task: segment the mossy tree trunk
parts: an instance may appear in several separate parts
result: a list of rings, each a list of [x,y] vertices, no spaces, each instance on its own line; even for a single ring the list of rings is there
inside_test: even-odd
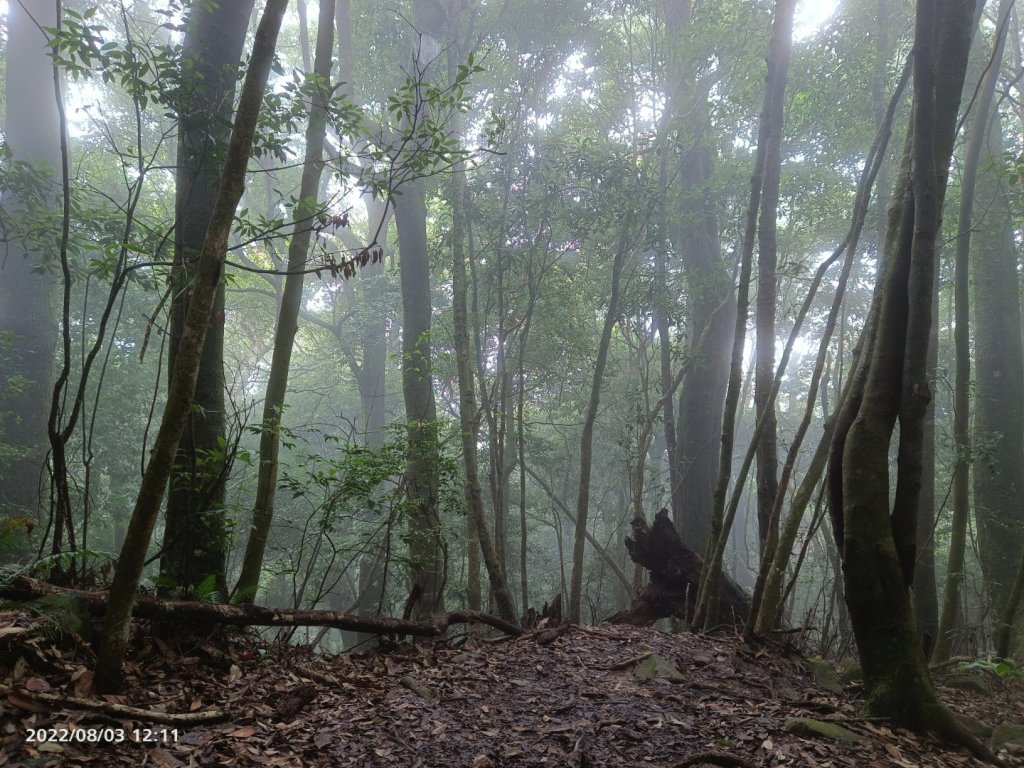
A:
[[[919,0],[916,13],[914,56],[914,104],[908,142],[891,211],[885,261],[870,315],[867,339],[851,393],[837,426],[831,469],[841,493],[832,496],[834,530],[842,554],[847,603],[863,669],[868,710],[912,729],[933,730],[968,745],[977,754],[992,755],[964,732],[937,699],[918,636],[910,600],[916,549],[916,525],[920,492],[924,418],[930,394],[926,375],[936,257],[935,246],[971,37],[974,3],[960,0]],[[890,505],[889,447],[898,419],[900,427],[894,502]]]

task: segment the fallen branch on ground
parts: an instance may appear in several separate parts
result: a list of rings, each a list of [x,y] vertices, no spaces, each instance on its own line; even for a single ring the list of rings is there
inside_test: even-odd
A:
[[[2,688],[0,694],[6,696],[9,702],[18,708],[24,708],[21,703],[25,700],[34,704],[52,708],[56,707],[87,710],[154,723],[173,725],[190,725],[219,723],[230,719],[226,712],[216,710],[205,712],[181,713],[172,713],[150,710],[106,701],[80,698],[40,692],[32,692],[19,688]]]
[[[199,624],[222,624],[238,626],[322,626],[377,634],[434,637],[443,635],[451,625],[480,622],[513,636],[524,634],[520,627],[490,614],[466,610],[441,614],[428,621],[419,622],[382,617],[367,617],[326,610],[273,609],[264,607],[170,600],[147,596],[137,596],[132,609],[133,617]],[[104,615],[107,603],[107,593],[60,587],[32,578],[20,577],[0,588],[0,597],[15,600],[28,600],[56,594],[62,594],[82,601],[91,614]]]

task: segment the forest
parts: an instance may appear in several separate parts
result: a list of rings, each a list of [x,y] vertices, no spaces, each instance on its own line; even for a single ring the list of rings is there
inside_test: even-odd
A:
[[[0,722],[0,765],[557,765],[1012,765],[1024,755],[1024,457],[1024,355],[1021,287],[1024,182],[1024,31],[1011,0],[107,0],[0,0]]]

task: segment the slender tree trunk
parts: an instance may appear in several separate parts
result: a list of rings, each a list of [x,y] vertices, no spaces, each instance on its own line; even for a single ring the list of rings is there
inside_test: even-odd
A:
[[[443,611],[447,558],[439,512],[438,468],[440,463],[431,356],[431,326],[432,304],[427,232],[426,188],[423,179],[413,179],[403,184],[401,195],[393,198],[400,256],[400,276],[403,316],[402,339],[402,380],[407,426],[407,462],[405,476],[406,493],[411,505],[407,518],[409,530],[409,554],[412,570],[412,593],[420,595],[414,607],[414,618],[424,619]],[[446,18],[439,17],[444,9],[422,0],[417,0],[413,5],[415,23],[420,34],[413,46],[412,63],[418,82],[426,84],[431,76],[431,64],[439,55],[440,47],[436,37],[444,28]],[[416,110],[425,110],[425,93],[419,93]],[[418,113],[417,120],[427,119],[428,115]]]
[[[964,577],[967,531],[970,501],[970,475],[972,466],[970,432],[970,391],[971,357],[969,327],[969,275],[975,191],[983,148],[988,136],[988,122],[992,113],[992,103],[1001,63],[1010,6],[1009,0],[1000,0],[999,17],[1002,21],[990,62],[979,87],[978,98],[969,132],[960,189],[960,200],[954,280],[954,337],[956,360],[956,374],[954,400],[954,434],[956,462],[953,481],[953,507],[952,528],[942,608],[932,658],[936,662],[946,660],[951,652],[952,643],[959,621],[960,587]],[[1006,579],[999,587],[1004,591],[1012,579],[1015,558],[1011,555],[1008,564]],[[1018,398],[1017,407],[1023,405]]]
[[[751,603],[751,612],[746,631],[748,638],[755,632],[768,632],[778,619],[781,609],[782,580],[801,517],[818,477],[813,478],[804,495],[799,495],[802,505],[792,504],[790,516],[796,519],[788,523],[783,535],[779,533],[781,514],[800,450],[814,414],[820,383],[824,372],[831,340],[842,306],[848,281],[854,264],[860,236],[866,220],[873,184],[883,166],[896,110],[911,70],[906,68],[886,111],[873,144],[869,151],[858,186],[850,228],[842,244],[816,271],[804,303],[799,312],[784,355],[788,358],[794,334],[798,332],[827,268],[845,251],[846,256],[820,342],[803,416],[792,441],[768,519],[762,549],[762,557]],[[820,474],[826,463],[828,437],[820,441],[807,475]],[[776,371],[765,404],[773,408],[781,371]],[[826,417],[825,434],[831,435],[835,422],[834,416],[822,414]]]
[[[972,245],[971,269],[974,289],[975,351],[977,356],[975,432],[980,445],[986,446],[986,457],[974,465],[974,497],[980,559],[992,613],[996,652],[1003,657],[1019,650],[1010,646],[1011,630],[1017,606],[1012,593],[1024,544],[1020,499],[1024,497],[1024,364],[1022,360],[1021,311],[1018,284],[1018,258],[1014,238],[1013,218],[1004,179],[998,173],[1004,147],[999,109],[992,106],[978,168],[977,196],[979,213],[972,225],[976,230]],[[1000,30],[1005,37],[1007,2],[1003,0],[999,7]],[[998,47],[988,73],[999,70]],[[986,74],[985,88],[996,78]],[[979,97],[977,109],[983,108]]]
[[[929,402],[925,416],[923,436],[922,484],[917,526],[917,556],[913,582],[912,599],[918,629],[923,638],[935,639],[938,635],[939,615],[935,559],[935,536],[936,512],[935,485],[936,463],[935,403],[934,398]],[[933,297],[932,328],[929,341],[928,364],[928,382],[936,381],[938,350],[938,285],[936,285],[936,293]]]
[[[570,583],[568,620],[578,624],[581,620],[582,583],[588,517],[593,445],[593,434],[600,402],[600,391],[607,362],[612,333],[617,318],[622,275],[630,250],[629,238],[633,214],[628,212],[624,218],[618,243],[612,266],[611,293],[596,357],[590,396],[584,419],[580,443],[580,474],[578,490],[571,579]]]
[[[472,354],[470,340],[467,303],[468,283],[464,247],[466,196],[464,168],[461,163],[454,168],[450,187],[452,206],[453,302],[453,329],[455,340],[460,398],[460,420],[463,454],[466,475],[465,496],[470,518],[473,523],[500,616],[513,624],[517,623],[515,609],[507,579],[495,546],[488,531],[477,462],[479,419],[474,387]],[[449,76],[454,80],[456,59],[449,51]],[[453,129],[457,136],[458,128],[457,121]]]
[[[721,558],[715,554],[729,534],[725,523],[726,498],[731,472],[732,451],[742,372],[742,360],[749,300],[749,289],[756,225],[765,183],[772,183],[777,171],[771,171],[768,164],[781,162],[781,136],[783,116],[783,102],[791,44],[795,0],[777,0],[768,47],[768,67],[763,105],[759,123],[758,140],[743,242],[730,374],[723,422],[720,465],[714,493],[710,537],[693,625],[710,627],[717,623],[717,600]]]
[[[226,157],[217,199],[213,208],[206,240],[197,267],[188,314],[177,353],[177,359],[160,425],[142,481],[112,582],[97,661],[96,682],[100,689],[109,691],[121,687],[123,679],[121,667],[129,640],[131,608],[146,559],[147,550],[167,485],[178,443],[192,409],[203,347],[222,277],[229,236],[236,208],[244,190],[246,167],[250,155],[260,108],[268,80],[278,34],[288,0],[268,0],[255,38]]]
[[[481,580],[481,558],[480,541],[477,531],[476,520],[473,515],[467,515],[467,603],[471,609],[478,610],[482,607],[483,595]],[[474,317],[476,312],[477,300],[477,287],[474,264],[476,257],[476,251],[473,233],[471,206],[469,206],[465,223],[466,245],[470,268],[470,272],[475,278],[467,282],[472,285],[473,295],[472,303]],[[474,349],[478,354],[479,346],[474,342]]]
[[[608,565],[628,595],[633,591],[633,583],[614,556],[598,542],[588,530],[586,534],[587,541],[594,549],[598,556]],[[568,507],[562,499],[551,487],[544,478],[532,469],[527,468],[527,472],[541,488],[555,507],[561,511],[570,524],[576,526],[577,517]],[[556,532],[561,531],[561,526],[558,522],[556,517]],[[559,548],[561,553],[560,533],[559,535]]]
[[[305,138],[305,154],[298,201],[293,213],[293,229],[288,249],[287,272],[278,318],[261,424],[258,480],[251,526],[235,592],[242,601],[253,602],[258,589],[265,551],[272,522],[277,484],[281,423],[285,405],[291,358],[302,301],[302,292],[310,242],[316,213],[319,207],[317,196],[322,172],[328,101],[331,93],[330,78],[334,40],[334,0],[320,0],[314,68],[314,87]]]
[[[526,458],[525,417],[525,394],[526,386],[525,357],[536,299],[536,291],[531,278],[530,284],[530,300],[519,337],[517,373],[516,416],[517,461],[519,473],[519,509],[520,539],[519,556],[521,603],[524,616],[529,606],[528,553],[528,538],[526,480],[527,475]]]
[[[56,254],[60,228],[45,220],[32,224],[25,214],[59,216],[61,151],[57,105],[53,83],[53,67],[46,36],[37,25],[56,27],[56,6],[53,2],[29,4],[14,2],[9,5],[7,20],[4,136],[13,161],[32,163],[52,173],[46,193],[50,205],[42,211],[28,211],[17,201],[17,189],[5,193],[3,207],[16,220],[18,232],[28,229],[6,244],[0,261],[0,438],[11,460],[0,462],[0,511],[36,520],[44,478],[49,400],[38,393],[52,390],[57,336],[55,328],[54,279],[49,272],[36,269],[43,260]],[[40,253],[32,243],[43,243],[39,228],[52,231],[49,253]]]
[[[445,577],[444,549],[438,507],[438,475],[439,453],[435,403],[432,385],[430,328],[431,320],[430,276],[427,250],[425,189],[421,180],[406,183],[395,207],[399,244],[403,315],[402,342],[402,378],[407,424],[408,454],[405,480],[407,494],[412,506],[408,520],[410,531],[409,545],[414,585],[423,591],[414,616],[423,620],[443,611],[443,584]]]
[[[237,74],[254,0],[241,0],[229,3],[197,3],[190,8],[182,54],[183,95],[179,110],[179,136],[177,153],[175,250],[172,283],[170,338],[168,346],[168,386],[173,377],[200,258],[217,194],[231,120]],[[226,595],[225,573],[226,547],[223,508],[228,457],[225,453],[225,412],[223,354],[224,332],[224,285],[219,283],[203,350],[195,394],[195,404],[179,444],[168,497],[160,567],[163,584],[173,584],[181,594],[191,595],[202,581],[213,574],[220,595]]]

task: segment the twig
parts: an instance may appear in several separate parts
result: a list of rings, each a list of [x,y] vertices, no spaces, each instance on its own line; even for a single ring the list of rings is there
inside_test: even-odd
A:
[[[704,752],[692,756],[676,764],[672,768],[688,768],[691,766],[697,766],[709,764],[719,766],[723,768],[754,768],[754,765],[743,758],[730,754],[714,752]]]
[[[20,688],[6,687],[0,689],[0,695],[5,695],[13,706],[20,706],[17,699],[22,698],[38,704],[54,705],[74,709],[82,709],[143,720],[155,723],[188,725],[220,723],[231,719],[227,712],[216,710],[188,713],[172,713],[149,710],[112,702],[64,696],[49,693],[31,692]]]

